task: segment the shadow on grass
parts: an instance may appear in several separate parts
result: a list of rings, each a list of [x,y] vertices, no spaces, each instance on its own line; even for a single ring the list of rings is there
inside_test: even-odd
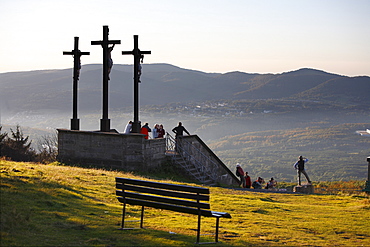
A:
[[[161,164],[154,168],[150,168],[146,170],[134,171],[128,171],[124,169],[120,169],[116,167],[108,167],[103,165],[85,164],[62,163],[58,162],[58,165],[63,166],[77,167],[91,169],[103,169],[109,171],[120,172],[131,173],[132,175],[139,176],[145,178],[155,179],[162,180],[168,180],[180,182],[199,184],[201,184],[200,182],[188,176],[183,172],[174,166],[169,162],[165,162]]]
[[[121,219],[122,208],[117,201],[117,206],[113,206],[108,203],[92,197],[87,194],[75,189],[71,186],[52,181],[47,181],[37,177],[19,176],[1,177],[1,218],[0,225],[2,230],[1,237],[1,245],[27,246],[89,246],[94,245],[119,246],[192,246],[196,240],[196,233],[192,235],[176,234],[167,231],[155,230],[149,228],[125,231],[118,230]],[[131,217],[139,217],[140,211],[130,211]],[[206,237],[200,241],[213,241],[211,237]],[[115,197],[113,187],[111,196]]]

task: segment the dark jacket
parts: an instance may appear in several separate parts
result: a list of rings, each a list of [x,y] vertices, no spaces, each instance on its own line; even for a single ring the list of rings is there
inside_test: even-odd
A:
[[[185,132],[189,135],[191,134],[181,125],[182,126],[178,126],[172,129],[172,131],[177,135],[175,135],[176,137],[181,136],[183,136],[183,132]]]

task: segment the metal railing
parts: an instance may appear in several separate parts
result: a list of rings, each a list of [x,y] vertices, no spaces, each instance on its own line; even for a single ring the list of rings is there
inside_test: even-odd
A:
[[[168,154],[172,154],[172,161],[177,164],[181,166],[195,178],[199,181],[203,183],[207,182],[207,180],[211,180],[213,184],[218,178],[218,172],[219,164],[214,161],[207,155],[198,148],[192,143],[180,137],[177,140],[168,133],[167,132],[166,139],[166,151]]]

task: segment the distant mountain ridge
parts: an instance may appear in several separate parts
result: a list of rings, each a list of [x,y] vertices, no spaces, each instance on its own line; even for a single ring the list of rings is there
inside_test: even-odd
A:
[[[169,64],[144,64],[140,87],[140,105],[161,105],[174,102],[193,102],[224,99],[233,100],[276,99],[293,99],[337,102],[341,104],[369,106],[370,76],[349,77],[333,74],[318,70],[305,68],[279,74],[253,74],[241,72],[215,73],[210,73],[194,70],[185,69]],[[42,110],[54,110],[66,112],[71,112],[72,106],[72,69],[62,69],[58,70],[46,70],[19,72],[0,73],[0,99],[1,107],[4,112],[12,112]],[[102,64],[89,64],[82,67],[80,79],[78,96],[79,100],[79,110],[101,112],[102,90]],[[114,65],[109,84],[109,109],[116,109],[132,106],[133,85],[133,71],[132,65]]]

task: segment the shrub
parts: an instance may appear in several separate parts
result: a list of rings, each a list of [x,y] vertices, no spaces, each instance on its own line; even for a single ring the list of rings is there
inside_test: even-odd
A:
[[[29,141],[29,136],[25,137],[24,136],[22,131],[19,125],[17,125],[16,130],[10,129],[11,131],[11,137],[9,137],[7,133],[2,134],[1,137],[1,156],[4,156],[9,158],[14,161],[33,161],[36,155],[35,151],[31,148],[31,141]]]
[[[57,139],[57,135],[56,133],[52,135],[45,135],[38,139],[38,150],[36,157],[36,161],[42,163],[51,163],[55,161],[57,156],[58,150],[57,146],[58,142]]]

